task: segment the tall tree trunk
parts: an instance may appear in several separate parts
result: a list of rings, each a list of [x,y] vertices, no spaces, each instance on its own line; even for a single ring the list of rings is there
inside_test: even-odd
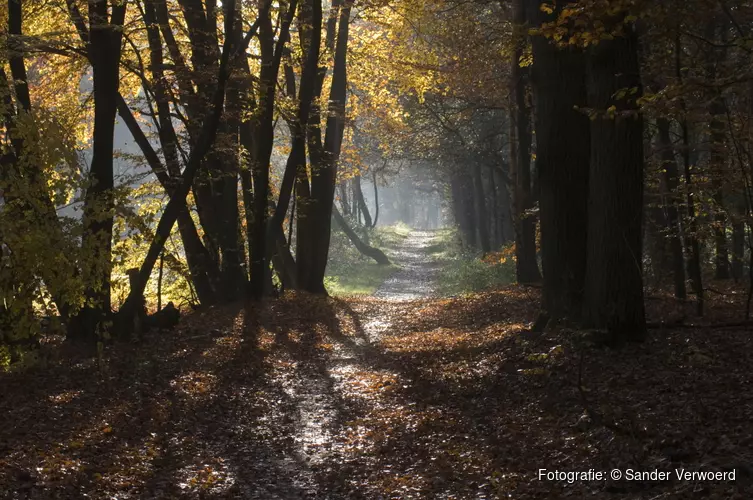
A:
[[[108,2],[104,0],[89,0],[89,59],[93,69],[94,121],[93,146],[89,183],[84,199],[82,249],[84,260],[82,267],[84,281],[87,285],[86,304],[80,313],[72,332],[72,337],[93,340],[100,324],[111,311],[111,258],[114,212],[114,174],[113,170],[114,132],[119,81],[122,29],[127,4],[112,4],[112,18],[108,22]]]
[[[255,128],[252,170],[254,194],[254,205],[253,236],[251,252],[251,278],[250,287],[251,295],[255,300],[264,297],[270,275],[267,242],[267,233],[270,163],[274,140],[274,106],[277,82],[284,46],[288,39],[288,32],[297,8],[297,0],[292,0],[289,4],[281,25],[277,42],[275,45],[275,33],[268,10],[261,18],[259,34],[262,59],[259,94],[259,107],[260,111]]]
[[[361,177],[362,176],[358,175],[353,178],[354,186],[354,191],[357,203],[363,216],[364,220],[364,224],[367,228],[372,226],[372,218],[363,194],[361,182]]]
[[[460,231],[460,234],[463,245],[470,248],[477,248],[477,234],[476,227],[475,210],[473,206],[473,197],[469,188],[470,180],[465,172],[461,170],[457,167],[453,167],[450,182],[453,212],[456,223]]]
[[[574,47],[559,49],[542,36],[535,36],[532,41],[534,60],[532,79],[535,99],[537,150],[537,168],[539,176],[541,248],[544,285],[543,296],[544,308],[552,318],[568,317],[579,318],[582,310],[586,266],[589,162],[590,152],[590,126],[588,118],[573,108],[586,104],[585,57],[582,51]],[[574,3],[570,1],[559,4],[553,15],[548,16],[540,11],[541,1],[530,0],[530,18],[537,20],[536,25],[553,20],[564,4]]]
[[[672,259],[673,280],[675,297],[684,300],[687,296],[685,281],[685,263],[681,238],[682,230],[680,224],[680,201],[678,197],[679,181],[679,171],[670,134],[670,121],[665,118],[657,118],[658,138],[661,149],[662,169],[664,173],[665,202],[666,220],[669,236]]]
[[[307,281],[300,284],[306,291],[318,294],[326,294],[324,279],[328,258],[331,230],[334,195],[341,147],[343,137],[346,99],[347,69],[347,48],[352,0],[347,0],[339,9],[339,20],[337,20],[337,35],[334,47],[334,64],[329,99],[329,106],[324,143],[321,142],[321,133],[316,120],[312,119],[312,126],[309,132],[310,145],[309,152],[312,167],[311,194],[313,204],[311,208],[312,222],[315,229],[310,240],[311,244],[308,250],[311,254],[310,267],[307,274]],[[328,28],[328,44],[335,31]],[[333,20],[331,15],[328,25],[332,27]],[[318,112],[311,115],[318,116]]]
[[[311,99],[299,99],[300,103],[306,102],[306,112],[307,118],[311,115],[310,121],[312,125],[304,128],[301,136],[306,143],[303,147],[304,155],[303,161],[299,162],[296,169],[296,177],[295,188],[298,208],[297,219],[296,260],[299,286],[305,287],[310,282],[313,265],[313,253],[308,250],[314,239],[316,228],[313,219],[315,215],[315,204],[312,198],[311,183],[305,159],[305,149],[319,146],[310,140],[312,133],[316,133],[318,129],[314,124],[318,125],[320,116],[318,104],[314,104],[313,97],[318,96],[321,91],[320,86],[321,72],[318,65],[320,53],[322,17],[322,0],[310,0],[301,11],[299,24],[302,34],[302,48],[306,58],[306,64],[301,76],[301,93],[306,88],[310,91]],[[310,26],[307,37],[305,29]],[[303,111],[301,106],[299,113]]]
[[[592,121],[588,238],[588,263],[584,320],[587,325],[608,330],[616,343],[626,340],[642,340],[646,333],[642,271],[642,228],[644,167],[643,158],[643,123],[636,101],[641,95],[640,66],[638,56],[638,38],[631,24],[624,24],[625,34],[612,40],[602,41],[593,49],[588,63],[589,85],[589,106],[600,114]],[[636,89],[621,100],[613,97],[621,89]],[[615,114],[605,111],[616,108]]]
[[[539,283],[542,278],[538,267],[536,247],[536,218],[528,212],[533,206],[531,187],[531,147],[532,143],[531,124],[531,110],[526,98],[528,70],[520,67],[520,60],[526,44],[525,27],[527,19],[524,0],[513,0],[513,17],[514,49],[511,60],[511,86],[510,129],[510,158],[511,168],[514,211],[513,216],[515,235],[516,275],[518,283]]]
[[[0,88],[5,89],[3,100],[4,107],[2,117],[12,149],[0,159],[0,180],[6,207],[15,201],[19,210],[19,220],[46,233],[46,242],[54,253],[56,265],[52,266],[47,262],[40,266],[39,272],[62,317],[66,321],[74,306],[70,302],[70,294],[65,293],[66,283],[77,273],[75,261],[69,257],[69,246],[52,200],[51,194],[41,165],[37,165],[33,151],[27,150],[27,142],[17,133],[19,129],[15,122],[21,117],[34,119],[24,58],[25,50],[23,39],[23,13],[21,0],[8,0],[8,21],[7,54],[16,100],[15,104],[8,90],[9,82],[4,70],[0,70]],[[19,166],[24,160],[24,168]],[[31,312],[31,302],[28,308]]]
[[[343,212],[348,216],[352,215],[352,210],[347,190],[347,181],[344,180],[340,182],[339,181],[338,186],[340,202]]]
[[[691,281],[693,291],[697,299],[697,314],[702,317],[704,310],[704,293],[702,281],[700,249],[698,237],[699,233],[698,222],[696,214],[695,199],[693,176],[691,169],[692,164],[687,117],[684,115],[680,123],[682,136],[682,156],[684,165],[684,175],[686,195],[686,204],[689,223],[689,229],[685,236],[688,255],[688,275]],[[683,83],[683,74],[681,57],[682,49],[679,31],[679,26],[675,41],[675,72],[678,82]],[[682,111],[687,113],[685,102],[680,101]]]
[[[484,254],[490,253],[491,249],[489,231],[488,216],[486,198],[481,168],[481,164],[476,162],[473,168],[473,182],[475,194],[474,196],[477,224],[479,235],[480,248]]]
[[[714,205],[714,218],[715,278],[722,280],[730,278],[729,250],[726,233],[727,221],[724,199],[723,180],[725,176],[725,125],[722,119],[725,112],[725,104],[718,90],[714,89],[709,108],[711,119],[709,125],[710,145],[709,174],[712,186]],[[707,55],[707,77],[713,82],[717,75],[717,64],[723,62],[726,57],[726,50],[722,48],[712,48]],[[724,23],[720,23],[718,19],[713,19],[708,23],[706,36],[710,40],[717,41],[716,33],[721,24],[723,29]],[[724,43],[726,37],[722,35],[720,43]]]
[[[377,224],[379,216],[379,193],[378,188],[376,170],[372,174],[373,185],[374,189],[374,194],[375,214],[371,228],[375,228]]]
[[[504,235],[501,229],[502,210],[501,210],[497,183],[496,182],[496,175],[492,167],[488,172],[489,179],[490,203],[491,206],[489,220],[489,226],[490,240],[492,247],[496,249],[501,247],[504,242]]]
[[[147,33],[150,50],[150,69],[154,83],[154,92],[158,115],[160,142],[166,165],[166,173],[156,153],[143,133],[124,100],[120,97],[118,103],[119,113],[143,152],[147,161],[168,193],[172,190],[180,176],[181,171],[178,147],[178,138],[172,122],[169,98],[165,84],[163,66],[164,62],[162,44],[153,0],[144,5],[144,20],[147,26]],[[219,276],[209,253],[199,237],[195,224],[188,209],[180,212],[177,222],[186,255],[186,259],[191,277],[199,300],[203,305],[210,305],[216,302],[215,286],[219,286]]]

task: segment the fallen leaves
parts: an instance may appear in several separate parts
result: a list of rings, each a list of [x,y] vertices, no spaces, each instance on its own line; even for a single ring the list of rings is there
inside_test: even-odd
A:
[[[211,309],[191,317],[173,335],[150,338],[143,345],[117,345],[106,349],[108,369],[104,375],[82,353],[42,374],[5,374],[0,382],[5,389],[0,404],[5,419],[0,431],[0,496],[11,498],[135,498],[471,498],[682,498],[703,494],[707,498],[750,498],[753,469],[751,366],[753,354],[749,332],[730,329],[658,329],[646,343],[615,351],[584,347],[573,332],[564,330],[533,336],[526,331],[537,312],[537,290],[512,287],[500,291],[452,299],[388,302],[372,299],[332,300],[295,295],[259,306]],[[630,466],[639,470],[683,468],[689,470],[738,468],[738,482],[688,485],[682,483],[546,482],[536,480],[537,468],[572,471]],[[583,393],[603,421],[603,426],[584,409]]]

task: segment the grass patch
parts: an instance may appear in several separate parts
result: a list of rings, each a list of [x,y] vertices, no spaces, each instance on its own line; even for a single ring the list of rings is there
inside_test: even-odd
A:
[[[488,263],[477,257],[466,256],[445,261],[437,279],[437,288],[440,294],[448,296],[460,295],[500,288],[515,282],[515,270],[513,262],[501,263]]]
[[[329,274],[325,280],[325,285],[329,293],[336,296],[371,295],[378,289],[380,285],[398,269],[397,266],[391,265],[385,266],[377,264],[373,262],[364,262],[357,266],[353,266],[351,270],[341,270],[336,274]]]
[[[398,268],[393,265],[385,266],[377,264],[373,259],[361,255],[348,238],[339,228],[333,226],[325,285],[329,294],[338,296],[367,295],[373,294],[385,280],[391,276]],[[389,252],[390,242],[400,241],[409,235],[411,230],[408,226],[401,225],[373,230],[369,230],[362,228],[354,228],[365,241],[369,241],[371,245]],[[380,239],[380,235],[386,235],[385,240]]]
[[[374,229],[371,234],[371,237],[373,245],[383,249],[400,245],[410,234],[414,230],[405,223],[399,222],[397,224],[389,226],[381,226]]]

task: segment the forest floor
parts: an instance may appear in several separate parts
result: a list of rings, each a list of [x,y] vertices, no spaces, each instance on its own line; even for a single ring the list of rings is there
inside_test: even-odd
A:
[[[462,297],[395,300],[395,295],[420,295],[429,288],[412,289],[416,276],[407,274],[403,285],[385,285],[377,298],[321,298],[292,294],[268,303],[210,309],[185,318],[174,332],[149,336],[140,343],[109,345],[99,360],[65,345],[46,345],[47,367],[0,375],[0,498],[113,498],[364,499],[605,498],[634,499],[698,498],[753,499],[753,343],[749,330],[708,326],[740,314],[740,294],[716,295],[702,324],[654,329],[645,343],[612,350],[592,346],[579,333],[563,329],[535,335],[528,330],[538,311],[539,290],[516,286]],[[670,472],[668,480],[539,480],[539,469],[568,472],[609,471],[613,469]],[[683,312],[671,299],[660,295],[647,300],[651,321],[671,320]],[[678,481],[674,471],[735,471],[735,481]]]

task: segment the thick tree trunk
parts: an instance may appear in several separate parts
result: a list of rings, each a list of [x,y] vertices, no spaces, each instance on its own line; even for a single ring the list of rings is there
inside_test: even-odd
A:
[[[299,107],[299,122],[304,123],[301,119],[305,110],[306,124],[309,120],[317,125],[320,118],[318,105],[314,105],[313,98],[321,92],[319,85],[320,77],[319,62],[321,39],[322,13],[322,0],[310,0],[302,5],[299,21],[303,50],[306,60],[301,76],[299,103],[307,105]],[[311,183],[305,159],[305,147],[316,147],[309,138],[308,129],[317,130],[313,125],[302,129],[298,137],[306,143],[302,146],[304,157],[297,165],[295,173],[295,185],[297,212],[296,216],[297,222],[296,257],[298,284],[305,288],[311,280],[311,271],[313,267],[313,255],[309,248],[313,241],[316,228],[314,222],[314,201],[311,195]],[[307,99],[302,98],[305,87]]]
[[[532,39],[534,60],[532,78],[536,111],[537,169],[539,173],[541,249],[544,284],[543,296],[544,308],[552,318],[570,317],[579,318],[582,310],[584,282],[586,269],[589,161],[590,153],[590,126],[588,118],[574,108],[586,104],[585,57],[581,50],[574,48],[559,49],[542,36],[537,36]],[[528,3],[533,7],[529,13],[536,25],[554,19],[540,12],[541,1],[532,0]]]
[[[457,168],[453,168],[450,181],[453,212],[456,223],[460,231],[460,234],[463,245],[470,248],[477,248],[477,234],[476,227],[475,210],[473,206],[473,197],[470,193],[469,185],[471,181],[465,173]]]
[[[114,209],[114,174],[113,170],[114,132],[119,81],[122,28],[125,16],[126,4],[112,5],[112,19],[108,23],[108,2],[104,0],[89,0],[89,59],[93,69],[94,123],[92,157],[88,187],[84,198],[82,249],[84,260],[82,270],[84,281],[88,288],[86,292],[86,304],[80,313],[71,333],[73,337],[94,340],[100,324],[111,311],[111,257]]]
[[[599,113],[591,127],[591,157],[589,183],[588,264],[584,313],[584,321],[587,326],[608,330],[617,344],[625,340],[642,340],[646,333],[642,273],[642,222],[643,200],[643,123],[635,100],[641,95],[640,67],[638,57],[638,40],[632,25],[625,25],[626,34],[612,40],[602,41],[593,49],[588,63],[589,85],[589,107]],[[622,99],[613,98],[619,90],[624,88],[637,90]],[[616,116],[605,110],[616,107]]]
[[[682,230],[680,224],[680,201],[678,196],[679,182],[679,171],[670,134],[670,121],[665,118],[657,118],[658,137],[661,150],[662,168],[664,173],[665,205],[667,229],[669,233],[670,248],[672,256],[672,263],[674,291],[676,297],[684,300],[687,296],[685,281],[685,263],[681,238]]]

